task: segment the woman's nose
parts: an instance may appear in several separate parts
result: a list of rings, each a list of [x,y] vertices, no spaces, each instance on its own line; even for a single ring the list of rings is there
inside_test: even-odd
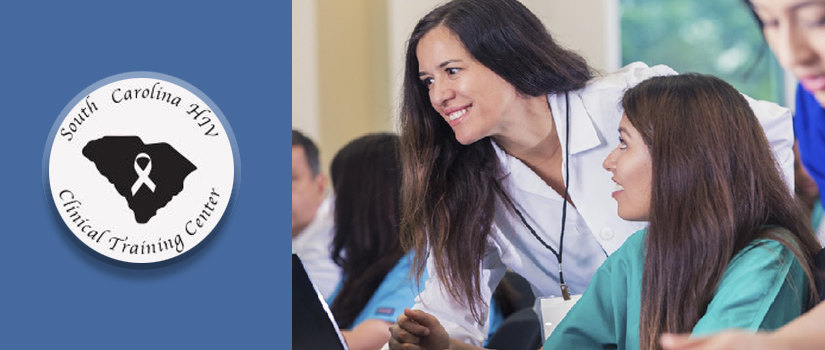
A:
[[[614,148],[608,155],[603,162],[603,168],[608,171],[612,171],[615,167],[615,155],[616,149]]]
[[[430,91],[430,95],[431,101],[434,106],[445,106],[446,103],[455,97],[455,92],[450,82],[444,79],[440,80],[436,80],[431,87]]]

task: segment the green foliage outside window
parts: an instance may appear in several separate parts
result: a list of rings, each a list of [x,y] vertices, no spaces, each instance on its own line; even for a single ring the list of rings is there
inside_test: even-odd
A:
[[[750,12],[741,0],[621,0],[621,39],[623,65],[639,60],[650,65],[665,64],[680,72],[696,72],[715,75],[727,81],[743,92],[753,97],[783,104],[783,74],[775,59],[765,44],[758,27]]]

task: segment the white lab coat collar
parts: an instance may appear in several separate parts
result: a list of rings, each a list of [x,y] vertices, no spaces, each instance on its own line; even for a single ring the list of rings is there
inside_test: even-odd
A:
[[[502,184],[505,178],[512,177],[513,185],[520,190],[539,195],[549,199],[561,200],[561,196],[554,191],[531,169],[519,159],[510,155],[494,141],[491,140],[499,160],[503,172],[502,176],[498,179]]]
[[[572,91],[568,93],[569,99],[570,115],[570,154],[576,154],[593,148],[601,145],[605,141],[598,135],[591,116],[588,112],[582,99],[581,91]],[[547,97],[557,129],[556,128],[563,151],[566,147],[567,105],[564,92],[553,95],[548,95]]]
[[[606,253],[610,254],[618,248],[627,236],[644,226],[644,223],[635,223],[622,220],[616,216],[616,202],[609,196],[615,184],[610,179],[610,174],[601,167],[601,162],[611,149],[602,134],[596,126],[596,122],[601,116],[592,116],[585,106],[582,96],[588,91],[581,90],[569,93],[570,105],[570,162],[574,165],[570,170],[570,197],[580,206],[575,209],[584,219],[589,229]],[[561,201],[563,197],[556,192],[525,164],[518,159],[507,154],[500,146],[493,142],[501,163],[504,175],[500,181],[508,177],[514,189],[542,196],[548,200]],[[565,146],[566,108],[564,93],[548,96],[548,100],[559,134],[559,138],[564,151]],[[618,115],[622,115],[618,98],[614,108],[605,108],[604,112],[594,111],[594,113],[610,113],[612,122],[601,127],[606,130],[615,130],[618,126]],[[563,158],[562,171],[566,170],[567,160]],[[603,203],[597,206],[587,205],[587,203]],[[613,96],[598,96],[598,98],[613,98]]]
[[[586,109],[579,91],[569,92],[570,106],[570,154],[574,155],[598,147],[604,143],[603,138],[599,136],[591,116]],[[519,180],[513,184],[519,189],[546,197],[550,199],[561,200],[561,196],[550,188],[536,173],[520,160],[510,155],[494,141],[492,143],[499,159],[504,174],[499,179],[499,181],[510,175]],[[567,123],[566,118],[567,109],[564,93],[547,96],[554,120],[563,152],[566,148],[566,131]],[[567,167],[566,159],[562,159],[562,172]]]

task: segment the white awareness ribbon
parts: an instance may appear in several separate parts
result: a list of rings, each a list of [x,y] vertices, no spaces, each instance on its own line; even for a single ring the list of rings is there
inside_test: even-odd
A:
[[[151,159],[148,154],[144,153],[140,153],[135,157],[134,166],[138,178],[131,188],[132,195],[134,196],[141,186],[145,185],[153,192],[155,191],[156,185],[149,177],[152,167]],[[141,169],[138,163],[138,159],[142,158],[148,159],[148,162],[145,169]]]

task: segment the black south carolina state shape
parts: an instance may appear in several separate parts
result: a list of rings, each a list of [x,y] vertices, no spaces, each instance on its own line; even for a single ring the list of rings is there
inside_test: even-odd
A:
[[[170,202],[172,198],[183,190],[185,177],[198,168],[167,143],[144,144],[138,136],[106,136],[100,139],[89,141],[82,151],[83,155],[94,163],[98,170],[115,188],[119,194],[125,198],[138,223],[147,223],[159,210]]]

